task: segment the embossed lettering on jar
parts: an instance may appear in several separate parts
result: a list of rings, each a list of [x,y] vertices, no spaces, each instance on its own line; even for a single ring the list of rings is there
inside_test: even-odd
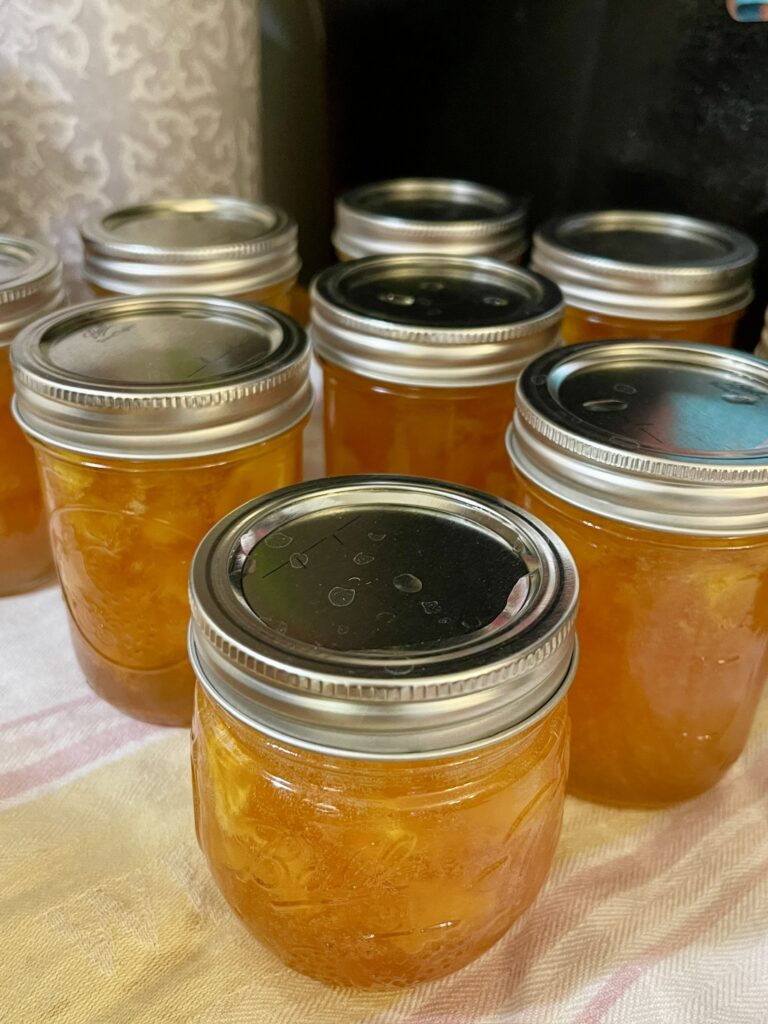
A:
[[[223,895],[253,933],[292,968],[328,983],[378,989],[417,983],[459,969],[497,941],[532,902],[549,869],[561,823],[568,749],[568,722],[564,697],[575,665],[574,617],[577,583],[572,561],[562,542],[532,517],[485,495],[424,480],[363,477],[308,483],[271,495],[238,510],[208,534],[192,562],[190,650],[199,681],[192,751],[197,836]]]
[[[535,234],[530,266],[558,282],[567,301],[562,333],[565,343],[620,338],[683,340],[731,346],[737,322],[752,299],[751,271],[757,257],[757,247],[748,237],[730,227],[675,214],[612,210],[572,215],[547,222]]]
[[[84,275],[97,296],[134,295],[169,291],[221,296],[264,304],[291,314],[293,290],[300,267],[296,224],[279,208],[231,197],[212,197],[165,200],[117,209],[90,218],[80,227],[84,248]]]
[[[503,495],[509,476],[503,437],[514,406],[515,382],[523,366],[535,356],[557,344],[563,303],[557,286],[538,275],[494,260],[441,256],[372,257],[338,265],[319,274],[312,286],[311,334],[323,369],[326,469],[329,474],[378,472],[409,473],[449,480]]]
[[[375,255],[404,255],[417,253],[490,257],[519,264],[527,246],[526,229],[526,204],[490,187],[460,180],[423,178],[406,178],[367,184],[350,190],[337,199],[333,243],[339,259],[346,260]]]
[[[179,296],[103,300],[74,307],[35,322],[15,340],[12,352],[17,392],[16,417],[35,446],[49,511],[54,555],[69,614],[72,639],[85,676],[96,693],[135,717],[164,724],[184,724],[191,719],[194,678],[186,650],[187,599],[186,578],[193,551],[206,531],[227,512],[254,496],[301,479],[302,430],[311,409],[307,337],[295,321],[273,310],[229,301]]]
[[[768,670],[768,366],[758,359],[710,346],[642,340],[578,345],[535,361],[521,377],[516,417],[508,439],[518,485],[517,500],[555,529],[570,547],[585,583],[579,618],[582,658],[570,701],[573,723],[571,787],[578,795],[615,804],[658,806],[692,797],[714,785],[743,750]]]
[[[48,535],[47,520],[32,449],[12,417],[13,382],[9,358],[10,343],[17,332],[26,324],[61,305],[64,299],[61,264],[56,254],[46,246],[13,236],[0,235],[0,596],[26,591],[50,581],[54,573]]]

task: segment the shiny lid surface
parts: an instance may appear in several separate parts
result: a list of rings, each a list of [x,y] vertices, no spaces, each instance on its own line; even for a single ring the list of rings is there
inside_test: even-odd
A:
[[[10,235],[0,235],[0,345],[9,343],[16,331],[32,320],[60,306],[64,300],[61,262],[55,251],[43,244]]]
[[[665,531],[702,535],[738,536],[768,532],[768,365],[751,356],[720,347],[641,340],[601,342],[571,346],[535,360],[521,376],[517,390],[517,412],[507,440],[513,462],[522,473],[543,489],[580,507],[619,520]]]
[[[312,285],[311,333],[318,355],[333,363],[375,379],[427,387],[444,387],[495,383],[515,379],[528,360],[556,344],[563,306],[558,286],[534,273],[499,261],[478,258],[419,255],[374,257],[337,264],[318,274]]]
[[[424,252],[460,255],[481,255],[510,260],[519,259],[526,248],[525,224],[526,204],[494,188],[460,180],[419,178],[405,178],[368,184],[351,190],[341,196],[336,203],[336,224],[332,242],[337,250],[352,258],[382,254],[402,254]]]
[[[191,655],[202,684],[215,700],[247,724],[302,746],[360,758],[427,757],[493,741],[531,724],[563,696],[575,661],[573,623],[577,597],[577,572],[564,544],[538,520],[498,499],[451,485],[405,477],[357,477],[308,482],[276,492],[241,507],[212,529],[199,547],[191,569]]]
[[[706,318],[732,313],[744,308],[752,299],[751,270],[757,257],[757,247],[748,237],[730,227],[680,215],[652,212],[611,210],[570,215],[547,222],[535,233],[531,262],[533,268],[557,281],[569,304],[592,312],[638,319],[680,320]]]
[[[87,280],[104,289],[123,294],[170,291],[201,292],[235,296],[294,279],[299,269],[296,225],[283,211],[271,206],[231,197],[210,197],[164,200],[123,208],[89,218],[81,227],[84,250],[84,270]]]
[[[17,393],[16,414],[24,429],[33,436],[72,450],[129,458],[158,459],[223,451],[262,441],[289,428],[309,412],[312,397],[308,376],[308,343],[304,330],[289,317],[267,308],[227,300],[178,295],[100,300],[71,307],[33,323],[16,338],[11,353]]]

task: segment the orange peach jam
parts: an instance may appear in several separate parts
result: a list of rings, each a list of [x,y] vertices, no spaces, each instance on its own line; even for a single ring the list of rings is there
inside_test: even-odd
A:
[[[564,698],[576,656],[572,626],[577,584],[569,554],[556,537],[520,510],[484,495],[422,480],[369,477],[313,482],[253,502],[230,516],[206,537],[192,563],[190,652],[199,681],[191,747],[197,836],[224,897],[253,933],[289,966],[328,984],[387,989],[437,978],[466,965],[499,939],[532,902],[547,875],[561,825],[570,730]]]
[[[449,480],[503,495],[508,481],[508,465],[502,437],[514,407],[515,381],[521,369],[533,356],[557,345],[562,301],[554,284],[525,270],[492,260],[441,256],[372,257],[335,266],[317,276],[312,289],[311,333],[323,369],[326,466],[328,474],[379,472],[414,474]]]
[[[566,216],[548,222],[535,233],[531,266],[559,283],[567,302],[562,332],[565,343],[620,338],[665,339],[731,346],[736,325],[752,297],[751,273],[758,251],[752,240],[730,227],[672,214],[612,210]]]
[[[338,258],[343,261],[375,255],[403,255],[421,253],[462,256],[484,256],[519,264],[527,247],[526,226],[526,202],[512,198],[495,188],[461,180],[424,178],[406,178],[367,184],[345,192],[336,201],[336,221],[332,239]]]
[[[48,536],[47,522],[32,449],[12,417],[13,382],[9,359],[10,343],[18,330],[31,321],[63,303],[62,274],[60,261],[54,252],[41,244],[12,236],[0,235],[0,596],[26,591],[46,582],[53,576],[53,566]]]
[[[186,580],[191,556],[204,533],[227,512],[256,495],[301,479],[302,429],[311,407],[306,336],[296,323],[275,311],[228,301],[179,296],[97,301],[77,306],[39,322],[19,336],[13,347],[20,423],[35,442],[50,519],[54,554],[69,615],[74,647],[87,680],[97,693],[131,715],[160,724],[185,724],[191,719],[194,677],[185,652],[188,611]]]
[[[169,199],[115,210],[89,218],[82,226],[85,277],[97,297],[172,292],[225,296],[245,302],[254,302],[292,313],[292,294],[300,266],[295,223],[279,208],[231,197]]]
[[[569,546],[585,584],[578,620],[582,656],[570,700],[573,727],[570,781],[572,792],[593,800],[632,806],[659,806],[689,798],[713,786],[743,750],[768,670],[768,369],[759,360],[713,347],[645,341],[574,346],[553,359],[536,360],[521,378],[510,448],[517,475],[517,501],[548,524]]]

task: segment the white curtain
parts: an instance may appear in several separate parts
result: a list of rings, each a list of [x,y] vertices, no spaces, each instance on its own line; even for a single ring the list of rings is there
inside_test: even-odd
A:
[[[0,6],[0,230],[47,240],[59,249],[75,282],[81,253],[76,225],[89,213],[112,206],[165,195],[225,193],[257,198],[260,193],[258,0],[5,0]]]

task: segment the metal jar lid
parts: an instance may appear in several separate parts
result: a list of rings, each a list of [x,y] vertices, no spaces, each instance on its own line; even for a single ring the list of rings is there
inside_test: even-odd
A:
[[[249,726],[302,747],[365,760],[434,757],[498,741],[533,724],[563,698],[576,663],[574,623],[578,584],[575,564],[562,542],[538,520],[509,504],[476,491],[417,478],[360,476],[308,482],[280,490],[244,505],[217,524],[202,541],[192,563],[190,652],[199,680],[212,699]]]
[[[563,309],[562,295],[554,283],[529,271],[498,261],[480,258],[418,255],[370,257],[336,265],[320,273],[312,284],[311,333],[317,353],[330,362],[363,375],[390,382],[427,387],[457,387],[513,381],[530,359],[557,344]]]
[[[540,488],[580,508],[617,520],[667,532],[705,536],[744,536],[768,533],[768,365],[752,356],[713,346],[641,340],[598,342],[571,346],[536,360],[523,372],[517,387],[515,418],[508,434],[508,448],[515,467]]]
[[[532,267],[558,282],[569,304],[588,311],[633,319],[692,320],[726,315],[741,310],[752,300],[751,271],[757,257],[757,247],[748,237],[732,228],[689,217],[664,213],[610,210],[572,215],[547,222],[535,233],[531,261]]]
[[[236,296],[294,279],[300,269],[296,225],[284,212],[275,207],[231,197],[210,197],[164,200],[118,209],[90,218],[80,227],[84,248],[84,273],[87,280],[103,289],[121,294],[172,291],[192,292]]]
[[[448,179],[407,178],[369,184],[347,191],[336,201],[336,223],[332,240],[336,249],[352,258],[383,254],[404,254],[426,252],[441,254],[489,256],[512,261],[520,259],[527,246],[525,225],[527,209],[524,201],[515,201],[499,190],[470,182]]]
[[[55,252],[46,245],[10,235],[0,235],[0,346],[8,344],[17,331],[32,320],[60,306],[64,300],[61,261]]]
[[[259,443],[288,429],[307,415],[312,405],[307,335],[290,317],[268,308],[229,300],[182,295],[160,295],[95,301],[71,307],[34,322],[18,335],[10,350],[16,386],[15,414],[23,429],[33,437],[70,450],[119,458],[158,459],[211,454]]]

